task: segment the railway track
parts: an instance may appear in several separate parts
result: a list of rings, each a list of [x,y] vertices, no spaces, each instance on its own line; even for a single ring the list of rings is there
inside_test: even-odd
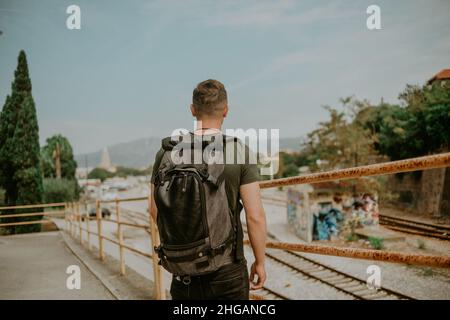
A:
[[[360,279],[317,262],[303,256],[295,252],[283,250],[276,250],[271,251],[266,253],[266,256],[276,262],[286,267],[291,271],[302,276],[324,284],[333,288],[355,299],[362,300],[392,299],[399,300],[411,300],[412,298],[401,293],[385,288],[381,288],[377,290],[368,288],[366,282]]]
[[[420,222],[402,218],[384,215],[380,215],[380,224],[381,224],[390,229],[411,234],[420,235],[429,237],[438,238],[444,240],[450,240],[450,227],[444,226],[428,223]]]
[[[370,290],[367,286],[366,282],[360,279],[320,263],[295,252],[287,250],[270,249],[266,251],[267,258],[280,265],[287,268],[291,272],[297,274],[303,278],[310,279],[322,283],[350,296],[351,298],[361,300],[393,299],[404,300],[412,300],[413,298],[398,292],[389,289],[383,288],[376,290]],[[256,291],[252,291],[251,298],[258,300],[262,299],[277,300],[290,300],[289,296],[265,286],[261,289]],[[147,222],[147,218],[144,213],[132,210],[121,208],[122,211],[128,219],[141,223]],[[278,240],[274,235],[269,233],[268,237],[274,240]],[[246,227],[244,231],[246,234]]]
[[[330,267],[292,251],[275,249],[268,249],[265,256],[270,260],[286,268],[290,271],[298,275],[304,279],[308,279],[319,282],[323,284],[331,287],[349,296],[354,299],[361,300],[377,300],[381,299],[400,300],[415,300],[413,298],[401,293],[385,288],[373,289],[369,289],[366,282],[358,278]],[[274,240],[278,240],[275,236],[269,233],[268,237]]]
[[[250,293],[250,298],[254,300],[291,300],[289,297],[269,288],[265,286],[263,286],[263,288],[256,291]]]

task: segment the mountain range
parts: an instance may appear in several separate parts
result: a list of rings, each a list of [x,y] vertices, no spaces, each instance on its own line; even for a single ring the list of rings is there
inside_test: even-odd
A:
[[[112,165],[137,168],[145,168],[152,164],[155,156],[161,145],[161,138],[157,137],[150,137],[146,138],[142,138],[128,142],[115,144],[111,145],[107,147]],[[91,167],[99,166],[103,149],[94,152],[90,153],[76,155],[75,158],[79,167]],[[289,137],[287,138],[280,138],[280,150],[299,150],[300,138]]]

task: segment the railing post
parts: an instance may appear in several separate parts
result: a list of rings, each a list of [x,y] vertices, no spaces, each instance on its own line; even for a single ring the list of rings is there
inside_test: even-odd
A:
[[[82,227],[81,214],[79,202],[77,202],[76,205],[76,210],[78,219],[79,233],[80,241],[81,245],[83,244],[82,233]]]
[[[115,204],[116,213],[117,225],[117,231],[119,243],[119,247],[120,267],[120,271],[121,275],[125,275],[126,268],[125,267],[125,261],[123,243],[123,234],[120,216],[120,210],[119,201],[116,197]]]
[[[90,240],[90,217],[87,202],[85,202],[85,219],[86,223],[87,241],[87,245],[89,250],[91,249]]]
[[[103,246],[102,229],[102,214],[99,200],[96,200],[96,216],[98,233],[99,247],[99,256],[101,260],[104,260],[105,258],[103,250]]]
[[[73,210],[73,204],[74,203],[70,202],[69,206],[71,221],[71,236],[74,237],[75,231],[74,213]]]
[[[155,287],[155,296],[157,300],[166,300],[165,292],[162,275],[162,270],[159,264],[157,253],[153,249],[159,245],[159,237],[157,227],[153,220],[151,213],[152,199],[151,184],[150,189],[148,197],[148,211],[150,223],[151,240],[152,250],[152,256],[153,268]]]
[[[67,212],[67,203],[65,203],[64,207],[64,211],[65,227],[65,231],[68,232],[69,230],[69,222]]]

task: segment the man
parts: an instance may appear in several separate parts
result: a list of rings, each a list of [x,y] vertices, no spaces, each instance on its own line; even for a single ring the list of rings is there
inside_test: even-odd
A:
[[[259,173],[256,163],[249,163],[247,156],[246,161],[238,163],[225,163],[223,173],[225,184],[225,189],[229,207],[236,222],[236,232],[232,260],[213,272],[190,277],[189,281],[185,281],[174,275],[170,291],[173,299],[249,299],[249,286],[251,290],[261,289],[266,279],[265,260],[266,226],[265,215],[260,197],[259,180]],[[197,120],[197,128],[192,134],[197,137],[220,134],[223,122],[228,112],[227,94],[224,85],[218,81],[209,79],[198,84],[193,93],[193,100],[190,110],[192,114]],[[249,277],[243,247],[243,230],[239,216],[242,208],[241,199],[245,210],[247,229],[255,260],[251,267]],[[152,193],[155,188],[155,178],[158,172],[164,152],[163,147],[156,156],[152,177]],[[152,196],[151,215],[156,222],[158,213],[157,204]],[[234,139],[234,144],[242,143]],[[231,148],[227,143],[224,148]],[[245,150],[249,153],[249,149],[245,146]]]

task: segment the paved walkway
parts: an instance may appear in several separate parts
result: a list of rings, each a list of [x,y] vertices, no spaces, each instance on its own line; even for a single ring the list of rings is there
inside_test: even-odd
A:
[[[59,232],[40,233],[0,237],[0,299],[114,299],[114,297],[105,287],[71,252],[66,246]],[[76,265],[80,267],[81,275],[81,289],[68,290],[66,286],[66,281],[69,275],[65,272],[70,265]]]

